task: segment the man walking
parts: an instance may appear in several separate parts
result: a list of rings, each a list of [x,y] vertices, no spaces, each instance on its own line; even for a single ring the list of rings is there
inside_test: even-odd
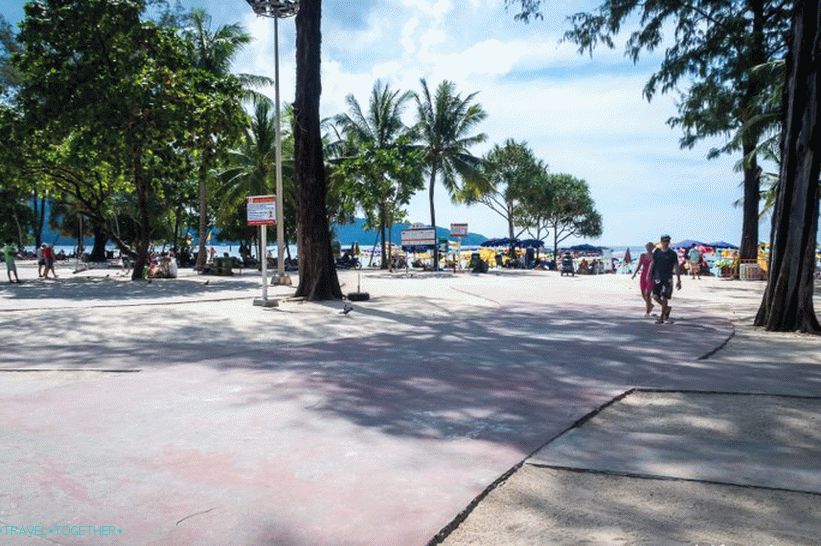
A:
[[[8,277],[10,283],[15,282],[19,284],[20,282],[17,271],[15,260],[17,252],[17,249],[10,240],[2,249],[6,265]],[[15,281],[12,281],[12,272],[14,275]]]
[[[653,297],[661,306],[661,313],[656,323],[661,324],[669,320],[671,309],[669,302],[673,293],[673,272],[677,278],[676,289],[681,290],[681,279],[677,253],[670,248],[671,237],[667,235],[661,235],[661,247],[654,250],[651,266],[651,273],[653,280]]]

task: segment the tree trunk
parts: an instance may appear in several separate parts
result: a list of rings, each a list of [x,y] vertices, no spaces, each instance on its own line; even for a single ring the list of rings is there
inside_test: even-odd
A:
[[[821,42],[821,0],[808,0],[796,3],[791,33],[790,51],[787,58],[787,78],[783,103],[784,119],[781,144],[781,163],[779,183],[773,217],[768,285],[754,324],[772,331],[798,331],[821,335],[821,326],[814,310],[813,299],[819,204],[818,178],[821,155],[821,132],[818,121],[821,81],[821,57],[818,47]]]
[[[179,204],[175,210],[175,220],[173,237],[172,246],[172,251],[176,257],[178,253],[179,233],[181,220],[182,208]]]
[[[746,131],[742,138],[744,184],[742,237],[738,256],[742,260],[758,260],[759,231],[760,179],[761,170],[757,163],[754,152],[759,139],[759,131]],[[752,117],[758,114],[759,107],[757,100],[762,88],[761,76],[753,72],[753,68],[767,62],[764,27],[766,21],[763,0],[749,0],[749,7],[752,13],[752,23],[749,54],[746,65],[750,74],[742,105],[742,122],[746,124]]]
[[[373,257],[375,253],[375,250],[379,243],[380,237],[379,232],[377,232],[370,256],[368,267],[371,267],[373,264]]]
[[[19,220],[18,214],[14,208],[12,210],[13,219],[15,223],[17,231],[18,237],[18,251],[23,248],[24,248],[25,244],[25,238],[23,230]],[[39,250],[39,245],[34,248]]]
[[[742,238],[739,253],[740,260],[758,260],[759,229],[760,177],[761,170],[757,164],[756,158],[754,156],[744,164],[744,186]],[[745,157],[755,149],[755,140],[745,139],[743,146],[743,152]]]
[[[388,225],[387,229],[388,239],[388,261],[389,267],[391,272],[393,272],[393,248],[392,233],[394,221],[394,215],[391,213],[388,217]]]
[[[106,260],[105,249],[108,239],[108,237],[105,231],[104,227],[92,221],[92,228],[94,240],[92,251],[89,258],[89,261],[94,262],[103,262]]]
[[[438,271],[439,267],[439,255],[438,240],[436,226],[435,211],[434,196],[436,173],[436,165],[431,165],[431,171],[429,185],[429,199],[431,218],[431,226],[434,232],[434,247],[433,251],[434,265],[434,271]]]
[[[202,270],[206,264],[207,258],[206,252],[207,218],[207,184],[206,186],[208,171],[209,155],[206,151],[202,156],[199,171],[199,245],[197,259],[194,269]]]
[[[333,257],[326,203],[327,186],[325,173],[319,108],[321,91],[321,0],[302,0],[296,19],[296,91],[294,104],[295,132],[294,152],[299,264],[299,285],[295,294],[312,301],[342,298]]]
[[[509,238],[511,241],[510,245],[509,254],[514,257],[515,250],[515,246],[513,242],[514,236],[514,229],[515,229],[513,221],[513,215],[512,211],[508,208],[508,224]]]
[[[40,248],[42,241],[42,232],[45,221],[45,204],[46,198],[44,197],[40,198],[39,205],[37,195],[33,193],[32,197],[34,217],[33,227],[35,243],[35,248]]]
[[[557,226],[555,225],[553,226],[554,238],[553,253],[554,257],[554,261],[556,261],[557,265],[557,270],[558,268],[559,259],[558,252],[558,239]]]
[[[149,250],[151,233],[150,218],[150,213],[148,203],[149,184],[145,179],[142,162],[142,151],[140,146],[135,146],[132,151],[133,163],[133,173],[137,198],[138,211],[136,256],[134,268],[132,274],[132,280],[138,280],[143,278],[143,270],[149,261]]]
[[[381,252],[380,269],[387,269],[388,267],[387,247],[386,228],[386,213],[384,204],[379,205],[379,219],[381,239]]]

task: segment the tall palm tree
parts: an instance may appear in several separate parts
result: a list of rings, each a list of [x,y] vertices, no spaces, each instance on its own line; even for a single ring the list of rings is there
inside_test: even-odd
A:
[[[369,98],[368,109],[364,113],[356,98],[352,95],[345,97],[350,112],[336,116],[335,123],[355,153],[372,153],[377,150],[386,150],[395,149],[400,146],[400,142],[410,136],[412,130],[402,122],[402,115],[408,102],[412,99],[413,95],[410,91],[391,90],[389,85],[377,80],[373,87]],[[372,172],[374,179],[367,181],[371,189],[380,193],[376,205],[382,250],[381,265],[383,269],[388,267],[388,252],[385,232],[389,214],[393,211],[388,211],[391,191],[383,192],[377,189],[388,182],[388,172]]]
[[[481,160],[470,153],[470,148],[486,140],[485,133],[473,134],[480,122],[485,119],[486,113],[480,104],[474,102],[477,93],[472,93],[464,97],[457,93],[454,82],[443,80],[436,89],[435,95],[431,95],[426,80],[421,79],[422,93],[415,95],[418,119],[416,130],[418,138],[417,145],[424,155],[426,167],[429,177],[429,198],[432,229],[436,230],[434,195],[437,176],[441,174],[441,180],[452,199],[457,200],[460,190],[459,183],[460,179],[477,179],[482,178],[478,170]],[[438,243],[434,247],[434,268],[438,270],[439,260]]]
[[[225,210],[235,210],[245,202],[246,195],[271,194],[274,190],[274,180],[276,163],[275,144],[276,119],[271,102],[260,102],[255,105],[255,109],[244,137],[238,148],[229,151],[228,166],[218,174],[220,201],[220,207]],[[293,140],[291,132],[286,129],[282,135],[282,163],[285,206],[293,204]],[[283,117],[287,119],[284,127],[289,127],[288,119],[293,115],[287,111]]]
[[[190,25],[183,33],[193,46],[194,56],[193,62],[196,67],[218,76],[229,76],[233,60],[243,47],[252,41],[252,36],[238,23],[223,25],[212,29],[212,19],[204,10],[196,9],[191,12]],[[207,181],[213,159],[206,148],[200,159],[199,184],[199,249],[196,268],[201,269],[205,264],[206,258],[205,247],[208,209],[207,196]],[[256,101],[268,101],[253,89],[273,82],[267,77],[245,74],[234,75],[243,87],[244,98]],[[203,135],[203,139],[210,139],[209,135]]]

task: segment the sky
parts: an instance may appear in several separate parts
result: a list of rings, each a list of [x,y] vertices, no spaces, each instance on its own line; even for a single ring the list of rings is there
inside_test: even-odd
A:
[[[709,149],[723,143],[719,140],[706,140],[690,150],[679,149],[680,130],[669,127],[665,121],[675,114],[678,94],[658,95],[649,103],[642,95],[643,86],[660,63],[664,50],[645,55],[635,65],[620,48],[596,50],[592,56],[579,54],[572,44],[559,42],[568,25],[566,16],[595,7],[590,1],[549,1],[543,20],[527,24],[515,21],[502,0],[323,0],[322,116],[330,116],[346,111],[345,97],[351,93],[364,105],[375,81],[380,78],[395,88],[417,91],[422,77],[434,88],[443,79],[452,80],[461,94],[478,92],[476,99],[489,114],[479,129],[488,135],[487,142],[472,150],[478,155],[509,138],[526,141],[552,172],[566,172],[587,181],[604,223],[604,234],[593,243],[608,245],[637,245],[669,232],[674,239],[724,240],[739,243],[743,215],[733,203],[741,196],[741,175],[733,169],[739,157],[729,156],[706,160]],[[237,57],[234,71],[273,76],[274,21],[255,16],[244,0],[181,0],[184,8],[203,7],[213,16],[214,24],[241,23],[255,38]],[[470,231],[494,237],[507,235],[505,220],[483,206],[454,205],[441,186],[436,188],[436,217],[441,227],[453,222],[469,222]],[[294,21],[280,20],[281,95],[284,101],[293,101],[295,80]],[[409,204],[410,222],[430,223],[427,192],[419,192]],[[22,18],[23,0],[0,0],[1,11],[11,22]],[[761,226],[762,239],[770,232],[768,219]],[[407,122],[413,122],[413,104],[406,112]]]

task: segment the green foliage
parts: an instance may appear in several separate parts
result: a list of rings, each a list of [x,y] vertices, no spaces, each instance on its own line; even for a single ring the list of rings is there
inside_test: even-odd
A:
[[[341,180],[345,191],[354,198],[365,214],[368,225],[383,228],[393,223],[393,219],[404,214],[403,207],[407,205],[412,195],[423,187],[420,151],[412,148],[413,132],[402,122],[402,114],[412,97],[412,93],[392,90],[389,85],[376,81],[370,95],[367,111],[363,111],[358,101],[351,94],[346,98],[350,112],[335,117],[336,124],[344,140],[339,145],[342,158],[337,164],[334,176]]]
[[[15,90],[21,83],[21,76],[19,72],[12,62],[12,56],[19,51],[19,47],[14,30],[2,14],[0,14],[0,102],[10,99],[13,95]]]
[[[527,229],[535,226],[529,225],[530,218],[525,207],[526,194],[529,186],[545,172],[546,166],[543,161],[539,160],[525,142],[518,142],[509,138],[502,146],[497,144],[484,156],[481,168],[481,177],[467,182],[460,194],[461,199],[468,204],[480,203],[504,218],[508,225],[510,238],[517,237]],[[521,228],[517,234],[514,230],[516,225]]]
[[[602,234],[602,218],[595,205],[586,182],[567,174],[545,172],[542,176],[536,177],[525,191],[524,207],[526,215],[530,217],[529,224],[533,226],[543,226],[552,232],[555,252],[558,248],[558,244],[570,237],[585,237],[596,238]]]
[[[103,169],[110,183],[127,179],[126,193],[134,195],[136,203],[137,251],[144,258],[155,227],[152,217],[164,218],[163,203],[166,194],[174,193],[173,181],[190,179],[195,153],[216,155],[231,142],[245,119],[240,103],[242,89],[237,79],[229,75],[216,75],[196,66],[194,47],[173,29],[143,20],[145,2],[138,0],[69,2],[50,0],[28,3],[19,38],[23,49],[17,59],[24,81],[19,95],[27,127],[39,128],[28,135],[45,164],[76,167],[73,163],[94,166],[80,170],[82,177]],[[71,150],[59,154],[69,141]]]
[[[651,76],[644,89],[645,96],[650,100],[659,90],[663,93],[677,89],[683,82],[687,88],[679,102],[679,115],[670,119],[670,124],[683,128],[682,146],[691,147],[697,141],[708,136],[727,135],[755,114],[754,98],[768,82],[751,69],[765,61],[783,57],[786,47],[785,37],[789,27],[789,8],[782,1],[764,1],[734,0],[723,2],[708,0],[691,0],[687,2],[676,0],[605,0],[594,12],[578,13],[570,17],[573,27],[564,37],[578,44],[579,50],[591,53],[600,44],[613,49],[613,38],[637,15],[640,21],[640,28],[631,32],[625,46],[625,53],[636,62],[643,51],[652,52],[663,44],[665,30],[672,29],[674,45],[667,48],[659,70]]]
[[[246,197],[252,195],[266,195],[275,193],[275,142],[276,120],[271,102],[261,102],[256,104],[255,109],[239,146],[229,152],[226,166],[219,172],[218,183],[217,224],[222,231],[228,229],[230,233],[237,233],[237,239],[246,240],[253,239],[257,228],[244,226],[246,219]],[[282,115],[282,163],[284,208],[286,239],[295,241],[295,199],[293,181],[293,135],[290,129],[292,116],[291,108],[286,108]]]
[[[480,104],[474,102],[477,93],[472,93],[464,97],[456,92],[455,83],[446,80],[440,83],[432,96],[426,81],[421,79],[422,93],[415,95],[418,120],[415,130],[419,149],[423,154],[426,167],[434,182],[437,175],[441,175],[442,183],[452,198],[457,199],[460,193],[459,180],[471,180],[477,184],[481,179],[480,166],[481,160],[470,153],[470,148],[486,140],[486,135],[482,133],[473,134],[477,127],[486,117],[486,113]]]

